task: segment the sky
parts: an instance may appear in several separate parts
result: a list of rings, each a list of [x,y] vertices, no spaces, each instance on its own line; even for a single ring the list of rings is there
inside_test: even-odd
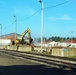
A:
[[[40,1],[38,0],[0,0],[0,25],[1,23],[0,28],[0,35],[2,30],[2,36],[3,35],[15,32],[16,30],[16,26],[17,28],[17,33],[21,34],[26,30],[29,28],[30,28],[31,32],[31,36],[34,38],[41,37],[41,31],[42,27],[41,29],[42,23],[42,9],[41,11],[42,4],[38,2]],[[44,4],[44,29],[43,36],[48,38],[53,36],[66,37],[76,37],[76,0],[42,0],[42,1]],[[17,25],[15,21],[15,20],[17,19]],[[16,17],[13,16],[15,15]],[[2,29],[1,28],[2,25]]]

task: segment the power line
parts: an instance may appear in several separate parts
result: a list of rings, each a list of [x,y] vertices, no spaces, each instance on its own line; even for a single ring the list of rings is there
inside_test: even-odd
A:
[[[45,9],[48,9],[53,8],[59,6],[60,6],[67,3],[71,1],[72,0],[67,0],[69,1],[66,1],[62,3],[52,6],[48,7],[43,8]],[[18,22],[28,19],[32,17],[40,11],[42,10],[40,9],[33,14],[24,19],[18,20],[17,23]],[[10,28],[15,22],[13,22],[13,23],[7,26],[8,27],[2,27],[5,29],[6,28]]]
[[[8,32],[11,27],[12,27],[15,22],[12,22],[11,24],[6,27],[2,27],[3,32],[5,33],[6,32],[7,34],[7,30]],[[8,29],[8,28],[9,28],[9,29]]]
[[[45,9],[47,9],[57,7],[67,3],[71,1],[72,0],[67,0],[69,1],[66,1],[62,3],[52,6],[44,8]]]
[[[11,24],[6,27],[3,27],[4,29],[9,28],[16,22],[12,22]]]
[[[52,6],[48,7],[43,8],[45,9],[53,8],[59,6],[60,6],[67,3],[71,1],[72,0],[67,0],[69,1],[66,1],[62,3]],[[24,19],[18,20],[18,22],[28,19],[32,17],[40,11],[42,10],[40,9],[33,14]]]
[[[40,9],[33,14],[24,19],[18,20],[18,22],[28,19],[32,17],[40,11],[42,9]]]

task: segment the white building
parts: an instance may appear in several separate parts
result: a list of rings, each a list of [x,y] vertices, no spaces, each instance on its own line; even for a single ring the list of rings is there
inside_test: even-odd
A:
[[[49,47],[69,47],[76,48],[76,43],[72,43],[68,42],[70,43],[66,42],[58,42],[52,41],[50,42],[46,42],[42,44],[42,46]],[[41,43],[40,43],[36,46],[41,46]]]
[[[52,47],[58,45],[58,43],[54,41],[53,41],[49,43],[48,42],[48,47]]]
[[[0,39],[0,45],[8,45],[12,42],[11,41],[10,39]]]

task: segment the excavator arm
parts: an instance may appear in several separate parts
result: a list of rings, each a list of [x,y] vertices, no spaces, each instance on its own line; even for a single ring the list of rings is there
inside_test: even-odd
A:
[[[23,40],[25,35],[28,33],[28,39],[32,38],[31,37],[30,30],[29,28],[22,34],[21,38],[21,42]]]
[[[30,43],[34,40],[31,38],[31,34],[30,29],[29,27],[24,33],[22,33],[20,41],[19,39],[16,39],[16,43],[21,44],[32,44]],[[24,39],[24,38],[27,33],[28,33],[28,35],[27,39]]]

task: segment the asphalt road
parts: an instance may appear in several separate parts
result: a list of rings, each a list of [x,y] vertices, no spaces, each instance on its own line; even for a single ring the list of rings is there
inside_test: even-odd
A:
[[[22,58],[15,57],[8,55],[0,53],[0,75],[76,75],[76,70],[75,69],[71,70],[66,71],[68,70],[63,70],[62,68],[58,69],[60,68],[55,68],[44,65],[36,62],[25,59],[20,59]]]

